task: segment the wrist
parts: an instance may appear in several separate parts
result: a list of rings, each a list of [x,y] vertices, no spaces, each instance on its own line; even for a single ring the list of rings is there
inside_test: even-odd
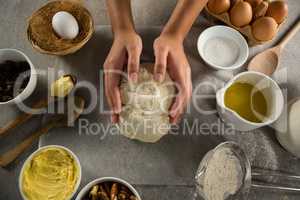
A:
[[[163,29],[163,31],[162,31],[160,36],[171,38],[171,39],[176,41],[180,43],[183,43],[185,37],[184,34],[181,33],[177,31],[172,31],[166,28],[167,29]]]
[[[135,27],[127,26],[121,26],[116,28],[114,27],[113,26],[113,31],[114,37],[124,36],[125,35],[132,34],[136,34],[136,32],[134,28]]]

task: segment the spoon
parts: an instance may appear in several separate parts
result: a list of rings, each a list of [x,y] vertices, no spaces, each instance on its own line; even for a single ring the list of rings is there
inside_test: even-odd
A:
[[[270,76],[275,72],[278,67],[280,60],[281,51],[282,51],[290,39],[297,33],[300,28],[300,20],[298,20],[296,24],[294,26],[282,40],[279,44],[272,48],[270,48],[260,53],[253,58],[250,62],[248,66],[248,70],[251,71],[255,71],[263,73]]]
[[[83,98],[76,96],[74,99],[74,107],[70,109],[74,110],[70,119],[68,114],[58,115],[54,116],[46,125],[36,132],[32,134],[32,135],[25,139],[20,143],[18,144],[13,148],[0,156],[0,165],[1,167],[5,167],[15,160],[22,153],[33,144],[33,142],[37,140],[41,135],[48,133],[49,130],[53,128],[62,127],[67,126],[70,121],[75,122],[79,117],[83,111],[84,109],[85,102]]]
[[[210,160],[214,154],[216,152],[223,148],[227,148],[231,150],[238,159],[239,159],[242,171],[242,182],[238,190],[233,194],[228,195],[225,200],[242,199],[247,199],[247,197],[251,188],[268,189],[275,190],[279,190],[287,192],[300,192],[300,188],[288,185],[287,182],[288,181],[292,182],[293,184],[300,183],[300,176],[295,175],[291,174],[283,173],[271,170],[260,169],[252,167],[251,166],[249,159],[246,154],[241,147],[237,144],[233,142],[224,142],[219,145],[212,150],[207,153],[202,160],[199,167],[195,178],[196,182],[196,186],[198,194],[205,199],[206,195],[204,191],[204,181],[206,173],[206,170]],[[287,183],[283,186],[276,183],[272,183],[269,181],[274,179],[274,178],[278,179],[280,183]]]

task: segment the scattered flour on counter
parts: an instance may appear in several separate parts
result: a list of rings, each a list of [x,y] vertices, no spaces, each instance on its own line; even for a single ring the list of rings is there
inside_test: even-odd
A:
[[[204,56],[207,60],[208,62],[218,66],[225,67],[229,67],[233,65],[235,63],[239,56],[239,48],[238,44],[234,41],[230,39],[223,37],[215,37],[210,39],[205,43],[204,48]]]
[[[243,173],[239,159],[235,155],[229,148],[221,148],[215,152],[210,160],[209,160],[205,174],[204,181],[204,185],[203,190],[207,200],[225,200],[230,194],[234,194],[238,191],[242,184],[243,178]]]

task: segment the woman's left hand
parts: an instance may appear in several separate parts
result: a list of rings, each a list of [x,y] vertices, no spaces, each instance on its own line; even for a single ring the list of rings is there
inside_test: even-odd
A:
[[[154,76],[155,80],[160,82],[164,80],[165,74],[167,70],[171,78],[176,84],[178,92],[170,109],[170,122],[175,123],[179,122],[180,118],[184,111],[186,106],[191,98],[192,92],[191,70],[184,50],[183,44],[183,40],[178,38],[171,34],[162,33],[155,41],[153,47],[154,49],[155,59]]]

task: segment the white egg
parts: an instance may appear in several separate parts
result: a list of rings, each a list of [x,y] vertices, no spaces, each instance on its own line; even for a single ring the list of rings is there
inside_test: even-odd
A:
[[[52,26],[57,35],[64,39],[75,39],[79,32],[79,26],[77,21],[74,16],[69,13],[64,11],[60,11],[55,14],[52,19]]]

